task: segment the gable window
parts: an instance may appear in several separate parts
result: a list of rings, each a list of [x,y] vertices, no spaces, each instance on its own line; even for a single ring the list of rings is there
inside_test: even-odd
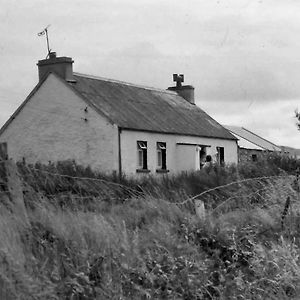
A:
[[[225,164],[224,163],[224,147],[217,147],[217,162],[221,165]]]
[[[138,164],[138,169],[147,170],[147,142],[145,141],[137,141],[138,160],[137,166]]]
[[[166,143],[162,142],[157,142],[157,165],[158,169],[164,170],[168,169],[166,167]]]

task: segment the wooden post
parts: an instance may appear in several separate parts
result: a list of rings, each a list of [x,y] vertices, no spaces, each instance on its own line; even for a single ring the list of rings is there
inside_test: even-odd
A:
[[[22,221],[25,226],[29,226],[29,222],[24,202],[23,195],[23,187],[22,182],[18,173],[17,166],[13,161],[8,159],[7,147],[7,143],[0,143],[0,177],[1,182],[2,190],[5,194],[1,198],[2,202],[6,205],[13,214],[18,217],[19,220]]]
[[[196,215],[200,218],[198,219],[205,220],[206,216],[206,213],[204,203],[202,200],[197,199],[193,200],[195,201],[195,207]]]
[[[7,145],[7,144],[8,143],[0,143],[0,161],[5,160],[9,159],[8,158]]]

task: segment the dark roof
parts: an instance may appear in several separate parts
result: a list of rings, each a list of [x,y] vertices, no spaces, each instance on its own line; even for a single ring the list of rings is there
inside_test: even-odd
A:
[[[156,132],[217,138],[236,140],[234,136],[197,106],[190,103],[177,94],[176,92],[151,88],[143,87],[127,83],[74,73],[74,78],[77,82],[71,85],[83,98],[91,103],[100,111],[112,122],[121,128],[126,129]]]
[[[240,140],[238,143],[241,148],[254,149],[258,149],[254,146],[259,146],[262,150],[277,151],[281,151],[280,147],[267,140],[248,130],[243,127],[236,126],[232,126],[224,125],[227,129],[237,136]],[[246,145],[245,141],[247,141],[254,145],[252,146],[249,144]]]

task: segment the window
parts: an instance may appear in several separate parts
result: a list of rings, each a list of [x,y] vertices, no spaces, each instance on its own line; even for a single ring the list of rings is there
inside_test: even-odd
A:
[[[162,142],[157,142],[157,165],[159,169],[166,170],[166,143]]]
[[[217,162],[221,165],[225,164],[224,163],[224,147],[217,147]]]
[[[257,161],[257,155],[256,154],[252,154],[252,161],[255,162]]]
[[[147,142],[145,141],[137,141],[138,159],[138,168],[141,169],[147,170]]]

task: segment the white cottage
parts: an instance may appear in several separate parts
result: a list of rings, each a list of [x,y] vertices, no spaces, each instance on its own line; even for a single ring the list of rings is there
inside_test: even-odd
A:
[[[183,76],[174,76],[177,85],[166,90],[155,89],[118,81],[76,73],[72,69],[73,60],[68,57],[56,57],[56,53],[50,53],[49,58],[38,62],[39,82],[27,98],[0,130],[0,142],[7,142],[9,156],[18,161],[25,159],[29,163],[41,162],[45,163],[73,159],[79,164],[107,173],[114,172],[127,175],[176,173],[201,169],[201,160],[210,153],[219,163],[237,163],[237,138],[208,115],[194,103],[194,88],[190,86],[181,86]]]

